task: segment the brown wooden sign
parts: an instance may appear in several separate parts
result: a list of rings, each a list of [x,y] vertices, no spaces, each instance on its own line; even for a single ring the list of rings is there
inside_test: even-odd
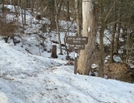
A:
[[[73,36],[69,36],[67,37],[66,38],[66,43],[71,44],[73,44],[76,45],[74,44],[83,45],[88,43],[88,37],[79,37]]]
[[[69,43],[69,49],[71,49],[75,50],[75,60],[74,73],[75,75],[77,72],[77,58],[78,50],[83,49],[85,49],[85,44],[89,43],[88,42],[88,37],[83,37],[71,36],[67,36],[65,39],[65,41],[68,45]]]
[[[81,50],[85,49],[85,45],[73,44],[69,44],[69,49],[74,49],[72,50],[81,49]]]

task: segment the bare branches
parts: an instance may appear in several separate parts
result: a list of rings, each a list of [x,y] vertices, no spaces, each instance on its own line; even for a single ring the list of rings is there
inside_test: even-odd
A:
[[[115,4],[116,4],[118,0],[116,0],[113,4],[106,16],[105,21],[104,19],[105,24],[112,10],[115,6]]]

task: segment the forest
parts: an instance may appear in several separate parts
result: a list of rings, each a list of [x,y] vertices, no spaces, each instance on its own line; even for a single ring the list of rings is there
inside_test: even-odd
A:
[[[134,97],[134,50],[133,46],[134,38],[134,0],[0,0],[0,103],[134,103]]]
[[[78,51],[79,55],[77,67],[77,73],[87,75],[91,72],[94,76],[96,71],[100,77],[104,77],[104,75],[108,75],[108,78],[113,78],[125,81],[132,82],[134,81],[134,69],[133,71],[134,63],[134,51],[133,47],[134,37],[134,31],[133,27],[134,23],[134,0],[86,0],[88,1],[82,0],[0,0],[1,7],[0,12],[0,34],[7,44],[11,39],[15,45],[20,42],[20,38],[23,42],[21,46],[24,46],[24,40],[22,40],[22,37],[27,35],[29,36],[36,35],[39,43],[38,46],[49,52],[53,50],[46,50],[47,43],[46,45],[45,40],[52,37],[51,33],[55,31],[58,41],[52,40],[50,41],[59,45],[59,54],[62,55],[64,54],[63,51],[66,51],[68,60],[74,60],[68,55],[72,50],[68,49],[68,46],[63,37],[61,33],[63,33],[64,37],[68,36],[70,32],[74,36],[87,36],[89,40],[85,47],[87,47],[83,50]],[[36,31],[33,31],[29,33],[26,33],[26,29],[29,25],[31,27],[35,24],[34,26],[40,30]],[[64,21],[68,22],[64,28],[59,24]],[[99,66],[96,68],[92,68],[91,64],[96,64]],[[10,9],[5,5],[12,5],[12,9]],[[49,22],[43,22],[46,17]],[[34,54],[30,50],[26,49],[29,53]],[[31,15],[30,19],[27,19],[27,15]],[[91,25],[90,32],[86,32]],[[8,17],[9,13],[13,17]],[[38,24],[42,24],[39,27]],[[119,60],[115,59],[118,58]],[[33,44],[28,44],[31,45]]]

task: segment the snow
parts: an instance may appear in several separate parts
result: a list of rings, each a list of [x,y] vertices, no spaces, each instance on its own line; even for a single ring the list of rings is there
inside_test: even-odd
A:
[[[38,38],[37,34],[34,35],[34,33],[39,32],[40,24],[36,25],[32,24],[31,28],[26,26],[25,34],[30,33],[31,36],[24,35],[23,40],[24,43],[22,48],[22,42],[21,42],[15,46],[11,43],[6,43],[0,38],[0,65],[0,103],[134,103],[134,84],[119,81],[110,79],[106,79],[97,77],[87,76],[76,74],[74,74],[74,66],[67,65],[67,61],[65,60],[66,54],[62,55],[58,55],[57,59],[50,58],[50,53],[46,51],[40,51],[43,50],[35,45],[39,45]],[[51,38],[48,38],[47,32],[44,36],[47,37],[46,46],[47,50],[50,49],[52,44],[49,40],[57,40],[57,37],[55,37],[55,31],[51,31]],[[71,25],[71,22],[60,21],[60,25],[66,29]],[[74,26],[72,26],[68,35],[75,35],[74,30]],[[61,34],[62,43],[64,43],[63,39],[66,32],[62,31]],[[29,19],[33,18],[28,13],[27,17],[27,21],[31,21]],[[44,18],[45,23],[49,23],[49,20],[46,18]],[[70,57],[74,57],[74,52],[70,53]],[[93,63],[93,67],[95,68],[98,66]],[[7,15],[8,18],[13,17],[12,15]],[[26,49],[30,51],[31,53],[27,52]],[[106,35],[109,33],[106,31]],[[13,7],[9,5],[10,8]],[[57,52],[59,53],[59,48]],[[107,60],[109,57],[107,55]],[[72,25],[76,25],[75,23]]]
[[[51,58],[34,55],[29,54],[25,52],[24,54],[23,49],[18,46],[13,46],[10,44],[6,44],[1,39],[0,44],[0,55],[1,53],[0,60],[1,60],[0,65],[0,103],[133,103],[134,101],[134,84],[127,83],[115,80],[105,79],[97,77],[85,76],[84,76],[77,74],[78,75],[73,74],[73,70],[74,68],[73,66],[65,65],[67,61],[58,59],[53,59]]]

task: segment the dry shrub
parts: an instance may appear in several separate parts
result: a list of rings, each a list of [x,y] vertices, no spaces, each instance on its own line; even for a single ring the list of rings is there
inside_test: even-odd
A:
[[[19,35],[15,35],[16,30],[18,30],[18,26],[16,25],[12,22],[13,23],[9,23],[3,22],[1,20],[0,25],[0,36],[3,36],[3,40],[4,39],[6,43],[8,42],[9,38],[13,40],[14,45],[17,45],[15,44],[20,42],[20,40],[15,39],[15,36],[21,37]]]
[[[74,61],[69,61],[65,64],[68,65],[74,65]]]
[[[5,23],[5,24],[0,26],[0,35],[2,36],[6,36],[13,37],[15,32],[18,28],[18,26],[12,23]]]
[[[42,19],[41,15],[36,15],[36,19],[38,20],[42,20]]]
[[[107,78],[119,80],[127,82],[134,82],[134,76],[133,78],[134,72],[130,71],[130,69],[128,68],[129,67],[124,64],[120,63],[110,63],[112,64],[108,64],[108,65],[104,67],[104,75],[107,75],[109,77]]]
[[[2,8],[1,7],[2,12],[6,13],[10,12],[10,9],[6,7]]]

